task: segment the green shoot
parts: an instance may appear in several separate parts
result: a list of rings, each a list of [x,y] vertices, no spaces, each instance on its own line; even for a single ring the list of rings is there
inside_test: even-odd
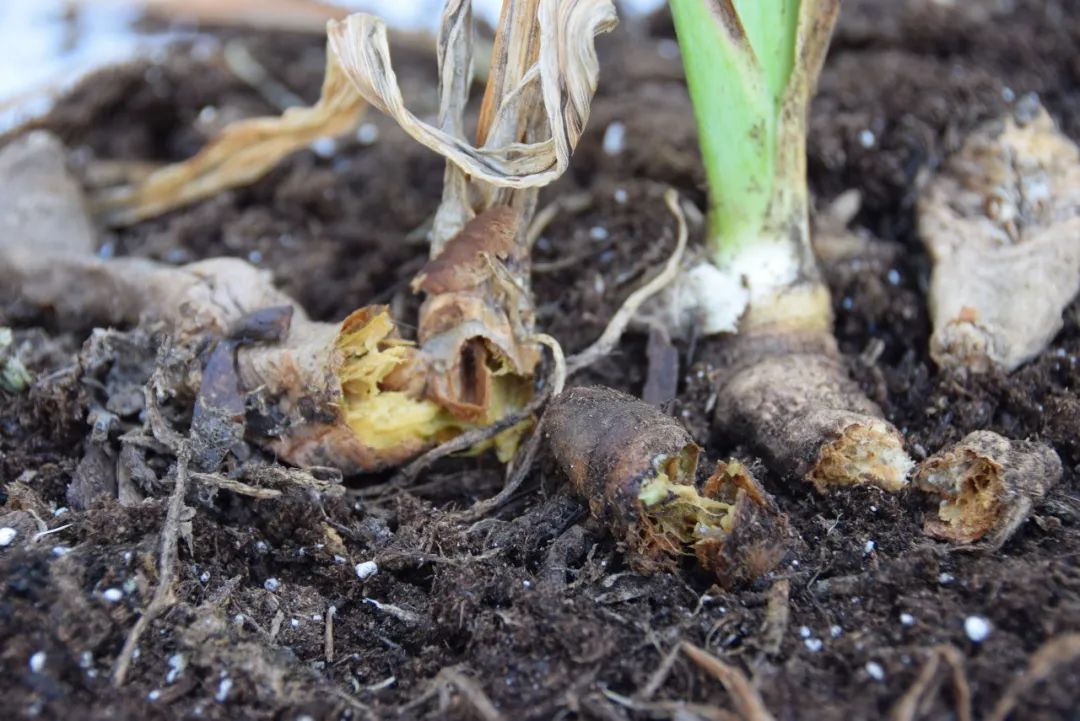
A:
[[[749,291],[752,303],[814,273],[809,244],[805,149],[807,108],[839,9],[839,0],[670,0],[699,132],[699,139],[709,185],[708,253],[715,267],[734,274]]]

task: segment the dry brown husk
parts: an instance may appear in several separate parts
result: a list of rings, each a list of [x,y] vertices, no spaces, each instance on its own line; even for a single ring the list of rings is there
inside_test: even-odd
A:
[[[934,329],[930,343],[930,354],[939,365],[982,372],[994,369],[1010,371],[1041,352],[1062,326],[1062,311],[1080,289],[1080,148],[1060,132],[1043,108],[1023,102],[1013,116],[978,128],[923,191],[918,204],[919,231],[934,263],[929,298]]]
[[[692,555],[724,585],[754,579],[772,569],[783,554],[787,523],[772,500],[741,463],[720,463],[699,494],[695,486],[700,449],[678,422],[643,401],[604,387],[575,387],[558,396],[545,414],[544,436],[556,464],[569,480],[571,488],[587,503],[593,516],[603,522],[626,545],[633,568],[646,573],[675,568],[680,558]],[[710,531],[700,535],[694,529],[707,525]],[[649,496],[649,488],[658,488],[659,496]],[[657,502],[646,503],[643,495]]]
[[[990,431],[977,431],[968,435],[957,444],[923,461],[913,479],[916,487],[941,499],[936,514],[928,516],[925,522],[925,533],[958,544],[980,543],[991,549],[1000,548],[1027,519],[1036,505],[1060,481],[1063,471],[1061,460],[1053,449],[1043,443],[1012,440]]]

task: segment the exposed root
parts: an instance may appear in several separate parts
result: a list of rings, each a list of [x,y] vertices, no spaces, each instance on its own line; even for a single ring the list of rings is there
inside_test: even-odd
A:
[[[562,212],[577,214],[591,207],[594,202],[593,193],[584,192],[560,196],[546,206],[537,211],[526,232],[526,242],[529,248],[533,248],[551,222]]]
[[[994,368],[1010,371],[1039,353],[1062,326],[1062,311],[1080,289],[1080,148],[1056,128],[1050,116],[1033,100],[1024,99],[1013,117],[979,128],[923,192],[918,207],[920,233],[934,262],[929,299],[934,329],[930,344],[931,355],[940,365],[965,367],[979,373]]]
[[[324,659],[327,664],[331,664],[334,660],[334,619],[337,610],[334,605],[330,605],[327,609],[324,615]]]
[[[595,387],[578,387],[566,391],[552,403],[547,412],[544,435],[555,460],[576,493],[588,503],[592,515],[604,522],[629,549],[631,564],[642,573],[673,568],[681,557],[692,555],[723,583],[732,584],[759,576],[775,566],[783,550],[785,522],[772,501],[740,463],[720,464],[699,493],[695,485],[700,450],[680,424],[642,401],[610,389]]]
[[[519,490],[530,472],[537,453],[541,444],[545,416],[541,416],[528,439],[518,453],[513,462],[506,467],[506,480],[503,488],[493,497],[476,502],[471,508],[459,514],[459,518],[464,521],[474,521],[501,507]]]
[[[686,641],[679,643],[680,648],[689,659],[721,683],[731,696],[737,712],[743,721],[775,721],[775,717],[767,709],[760,695],[743,672],[737,668],[725,663],[710,653]]]
[[[731,338],[726,344],[718,379],[718,401],[714,419],[722,432],[751,442],[778,472],[804,478],[821,491],[838,486],[869,484],[893,492],[905,487],[914,464],[904,450],[902,435],[881,416],[881,410],[860,391],[836,358],[835,344],[829,335],[815,334]]]
[[[661,713],[676,719],[687,713],[703,718],[730,719],[737,721],[775,721],[760,696],[742,671],[721,661],[703,649],[684,641],[677,644],[667,653],[648,681],[632,699],[606,689],[604,695],[616,704],[638,711],[649,713]],[[697,665],[722,683],[733,699],[738,713],[732,714],[722,709],[681,701],[651,701],[666,681],[680,654],[684,654]]]
[[[1016,708],[1024,694],[1036,685],[1045,681],[1060,667],[1075,663],[1080,657],[1080,633],[1067,633],[1047,641],[1031,656],[1026,670],[1021,676],[1013,680],[985,721],[1006,721]]]
[[[652,699],[666,681],[681,651],[681,646],[677,643],[663,658],[660,663],[650,677],[647,683],[635,694],[635,698],[641,701],[648,701]]]
[[[218,489],[227,491],[259,500],[278,498],[282,496],[282,491],[277,489],[256,487],[238,480],[226,478],[216,474],[190,473],[191,480],[211,486]]]
[[[933,651],[913,684],[896,703],[891,710],[889,716],[890,721],[916,721],[924,711],[922,709],[937,693],[944,679],[939,670],[944,663],[950,671],[953,689],[955,717],[958,721],[972,721],[972,700],[970,688],[964,668],[963,655],[953,646],[938,646]]]
[[[607,700],[622,707],[645,714],[647,718],[700,719],[711,721],[741,721],[741,717],[714,706],[683,701],[645,701],[625,696],[605,688],[602,693]],[[625,715],[608,712],[604,714],[594,712],[589,714],[598,718],[623,719]]]
[[[1027,519],[1033,508],[1062,477],[1063,469],[1059,458],[1052,448],[1042,443],[1010,440],[990,431],[978,431],[968,435],[956,445],[924,461],[915,476],[916,487],[940,498],[936,517],[928,517],[925,523],[925,533],[960,544],[982,541],[988,548],[995,549],[1004,544]]]
[[[456,668],[448,667],[439,672],[437,680],[449,685],[456,689],[466,700],[477,715],[484,721],[503,721],[505,717],[494,705],[476,682]]]
[[[633,321],[641,306],[675,280],[678,276],[687,242],[688,232],[685,216],[680,206],[677,191],[669,188],[664,195],[665,204],[677,220],[677,234],[676,247],[661,272],[631,294],[613,316],[599,338],[586,349],[567,359],[567,373],[572,374],[609,355],[618,343],[629,324]]]
[[[131,629],[113,667],[112,682],[116,688],[124,684],[137,645],[142,634],[151,622],[175,603],[174,586],[177,577],[178,543],[187,508],[184,501],[188,480],[188,465],[191,454],[190,446],[185,442],[180,448],[177,456],[176,475],[161,535],[158,582],[150,603]]]

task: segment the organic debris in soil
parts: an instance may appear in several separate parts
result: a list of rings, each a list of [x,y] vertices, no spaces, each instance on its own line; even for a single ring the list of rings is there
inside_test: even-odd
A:
[[[848,0],[812,113],[810,181],[824,201],[853,186],[864,193],[856,224],[872,231],[865,251],[826,268],[844,363],[922,459],[980,429],[1051,444],[1063,459],[1064,477],[1017,534],[993,554],[951,553],[922,534],[923,498],[859,487],[826,495],[782,483],[728,438],[709,438],[704,416],[713,391],[696,373],[694,347],[679,347],[684,370],[673,411],[710,456],[741,456],[791,520],[794,552],[763,585],[722,592],[695,574],[636,575],[583,505],[556,490],[556,475],[537,471],[498,516],[478,523],[453,521],[452,508],[493,492],[500,475],[483,459],[453,459],[433,469],[424,487],[377,504],[354,499],[351,490],[321,477],[314,488],[260,453],[189,487],[193,547],[180,543],[176,605],[146,630],[125,686],[114,690],[107,679],[123,642],[154,590],[170,455],[118,440],[139,427],[160,336],[113,331],[71,335],[15,306],[0,311],[34,383],[20,395],[0,395],[0,477],[5,511],[34,524],[0,551],[0,691],[13,717],[156,718],[279,718],[361,716],[474,719],[477,709],[453,679],[468,678],[506,718],[642,718],[676,708],[642,707],[645,702],[733,708],[718,682],[674,654],[665,676],[653,672],[685,640],[748,672],[776,718],[880,718],[890,713],[943,643],[959,651],[978,719],[1001,707],[1015,718],[1057,720],[1073,712],[1080,676],[1070,648],[1080,612],[1080,531],[1075,466],[1080,460],[1080,313],[1074,302],[1049,348],[1011,375],[939,373],[928,357],[927,258],[913,232],[917,175],[957,149],[970,129],[1007,111],[1013,98],[1035,91],[1070,138],[1080,138],[1080,99],[1075,66],[1080,10],[1074,0],[993,4],[989,19],[972,18],[974,4]],[[424,261],[422,249],[406,240],[436,209],[443,164],[377,118],[363,137],[343,140],[334,159],[303,151],[255,185],[104,237],[102,252],[180,262],[226,254],[254,258],[317,318],[338,318],[372,297],[410,313],[408,281]],[[573,352],[590,344],[641,277],[671,253],[670,220],[652,181],[664,182],[701,201],[693,125],[671,31],[655,36],[616,32],[601,45],[601,62],[627,68],[604,76],[571,173],[547,197],[589,190],[590,207],[557,215],[536,245],[537,260],[575,260],[535,274],[539,324]],[[214,56],[181,55],[100,75],[63,98],[50,119],[84,171],[95,157],[188,157],[205,140],[194,120],[268,114],[272,109]],[[148,499],[129,505],[103,498],[84,511],[72,510],[65,493],[94,433],[123,458],[123,475]],[[314,100],[325,59],[318,39],[242,35],[262,64],[307,100]],[[636,393],[646,379],[644,338],[633,335],[579,378]],[[398,52],[394,60],[411,107],[434,93],[430,57]],[[955,715],[952,679],[922,699],[927,718]],[[186,429],[191,405],[165,398],[161,410],[175,428]],[[623,122],[625,148],[602,144],[609,124]],[[333,661],[327,662],[327,614],[333,605]],[[374,561],[379,571],[361,580],[355,566]],[[968,619],[988,634],[973,641],[964,628]],[[32,512],[53,532],[25,545],[40,531]]]

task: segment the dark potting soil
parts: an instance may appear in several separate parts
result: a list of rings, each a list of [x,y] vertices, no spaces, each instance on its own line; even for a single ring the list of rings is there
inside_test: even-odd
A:
[[[507,718],[672,718],[674,708],[631,701],[678,640],[688,640],[749,671],[777,719],[867,719],[883,717],[914,681],[934,648],[948,644],[961,655],[978,717],[984,716],[1044,641],[1080,627],[1080,439],[1080,304],[1067,309],[1064,329],[1042,355],[1009,376],[942,374],[927,358],[927,258],[913,231],[913,200],[920,182],[980,122],[1000,115],[1026,93],[1036,92],[1071,138],[1080,137],[1080,2],[1044,0],[952,4],[921,0],[848,0],[812,110],[810,182],[822,204],[851,187],[863,194],[857,225],[869,238],[864,255],[825,268],[833,295],[837,335],[853,374],[904,434],[918,459],[980,427],[1052,443],[1066,465],[1066,478],[1008,545],[993,553],[958,552],[922,535],[923,499],[859,489],[824,495],[766,472],[751,455],[707,431],[708,369],[684,346],[679,393],[671,408],[716,458],[735,452],[753,465],[790,518],[798,536],[779,571],[756,586],[722,592],[693,570],[644,578],[629,571],[618,547],[542,461],[524,491],[488,521],[461,523],[451,513],[497,491],[502,472],[489,458],[439,464],[410,492],[372,501],[357,494],[368,479],[346,479],[347,493],[334,495],[283,483],[281,496],[259,500],[192,482],[190,545],[181,540],[175,604],[146,628],[125,685],[114,689],[108,677],[126,637],[153,594],[172,456],[149,447],[124,463],[144,477],[150,499],[128,507],[110,499],[79,510],[80,489],[113,483],[118,433],[136,426],[159,340],[137,329],[68,335],[14,307],[4,313],[38,382],[23,396],[0,396],[0,523],[37,533],[33,512],[54,532],[29,545],[0,549],[0,704],[5,718],[262,718],[478,718],[466,691],[442,685],[457,672],[469,677]],[[220,255],[238,255],[264,267],[317,318],[336,319],[364,303],[387,302],[404,319],[416,308],[406,285],[424,257],[423,228],[439,200],[442,162],[374,113],[362,137],[338,141],[332,153],[300,152],[256,184],[101,238],[106,252],[181,262]],[[556,217],[537,244],[535,281],[541,326],[573,352],[595,339],[618,304],[671,253],[674,225],[660,197],[670,184],[700,206],[705,199],[692,119],[669,19],[662,14],[600,40],[602,75],[592,120],[567,178],[544,192],[543,202],[579,195],[582,203]],[[102,159],[166,161],[190,155],[227,119],[276,110],[229,71],[216,44],[180,48],[163,60],[100,72],[64,97],[43,124],[61,136],[86,174]],[[299,36],[233,35],[277,78],[310,101],[322,80],[322,40]],[[1024,694],[1014,719],[1077,719],[1080,668],[1074,662]],[[646,375],[645,338],[630,333],[615,354],[574,379],[640,392]],[[732,707],[724,689],[683,659],[650,699]],[[394,55],[410,104],[422,113],[433,108],[434,59],[416,49]],[[777,579],[790,581],[790,618],[776,646],[767,600]],[[951,680],[945,681],[920,718],[954,718]],[[981,644],[964,634],[967,616],[984,616],[992,631]],[[626,129],[621,152],[604,151],[604,131],[616,121]],[[116,416],[118,427],[91,429],[102,408]],[[354,566],[375,559],[379,572],[361,582]],[[284,471],[256,454],[266,478]],[[683,718],[718,717],[685,708]]]

